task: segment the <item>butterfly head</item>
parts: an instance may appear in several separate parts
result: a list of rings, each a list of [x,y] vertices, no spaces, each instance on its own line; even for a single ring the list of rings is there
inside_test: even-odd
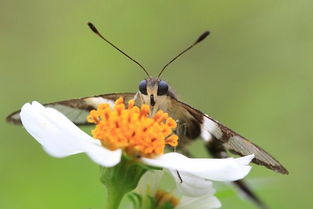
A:
[[[197,40],[188,47],[173,58],[166,64],[158,74],[157,78],[152,78],[144,67],[140,63],[123,51],[116,46],[111,42],[104,37],[92,23],[88,22],[88,25],[92,31],[102,39],[113,47],[136,64],[147,74],[148,78],[140,82],[139,86],[139,90],[138,94],[139,94],[142,102],[156,108],[152,109],[161,109],[165,110],[166,105],[169,103],[168,98],[172,97],[176,98],[175,94],[171,91],[168,85],[165,81],[160,79],[160,77],[167,67],[182,55],[188,51],[206,38],[210,33],[209,31],[206,31],[199,36]]]
[[[139,84],[139,93],[144,103],[151,105],[149,106],[153,106],[157,105],[158,106],[165,101],[167,97],[173,95],[171,91],[169,86],[166,81],[155,78],[148,78],[144,80],[142,80]]]

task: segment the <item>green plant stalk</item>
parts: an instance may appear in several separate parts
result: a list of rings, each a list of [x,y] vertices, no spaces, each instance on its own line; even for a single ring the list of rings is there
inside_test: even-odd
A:
[[[123,155],[120,163],[113,167],[109,168],[101,167],[101,176],[100,181],[106,186],[107,192],[107,196],[106,209],[118,209],[121,201],[125,194],[135,189],[142,175],[146,172],[148,168],[143,165],[135,160]]]
[[[126,193],[124,193],[120,191],[115,191],[117,190],[113,187],[107,187],[107,198],[106,207],[104,208],[109,209],[118,209],[118,208],[123,197]]]

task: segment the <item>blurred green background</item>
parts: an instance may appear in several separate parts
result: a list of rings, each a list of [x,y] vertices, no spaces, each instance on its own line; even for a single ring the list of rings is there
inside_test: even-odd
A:
[[[204,31],[209,29],[212,33],[208,39],[171,65],[163,76],[176,91],[182,100],[203,111],[257,143],[278,158],[290,171],[290,176],[284,176],[255,165],[248,178],[259,195],[273,209],[312,208],[313,166],[312,142],[313,136],[312,126],[313,56],[313,2],[308,0],[250,1],[209,1],[167,0],[153,1],[138,0],[86,1],[78,0],[58,1],[28,0],[1,1],[0,14],[0,74],[1,107],[0,174],[0,209],[35,209],[39,208],[52,209],[89,209],[104,208],[104,188],[99,182],[99,168],[84,155],[79,155],[63,159],[56,159],[47,155],[35,141],[20,127],[5,123],[4,116],[21,107],[24,103],[36,100],[43,103],[104,93],[136,91],[139,82],[145,75],[139,68],[93,34],[86,25],[86,21],[93,21],[106,37],[141,62],[155,75],[167,61],[192,42]],[[222,187],[218,192],[225,209],[255,208],[252,204],[243,200],[227,187]],[[200,141],[193,148],[202,150]]]

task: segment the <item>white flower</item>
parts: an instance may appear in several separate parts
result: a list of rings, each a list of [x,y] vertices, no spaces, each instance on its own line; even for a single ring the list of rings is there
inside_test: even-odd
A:
[[[207,179],[198,177],[188,173],[179,171],[169,170],[172,176],[175,180],[177,188],[178,191],[186,196],[193,197],[202,196],[213,191],[213,186],[212,188],[213,183]]]
[[[210,209],[222,207],[220,201],[214,196],[215,190],[212,185],[212,182],[207,181],[203,183],[202,181],[203,185],[197,185],[198,187],[207,190],[200,195],[199,194],[192,197],[186,196],[184,192],[182,194],[180,190],[172,192],[173,198],[177,199],[177,205],[173,208],[178,209]],[[145,199],[145,195],[149,195],[151,197],[156,197],[157,193],[160,189],[160,184],[164,171],[147,171],[140,180],[138,185],[134,192],[136,192],[143,196],[143,206],[147,206],[147,199]],[[188,178],[184,173],[180,173],[181,178],[185,179],[184,182],[190,185],[194,183],[194,180],[198,181],[199,184],[201,180],[192,178]]]
[[[219,200],[212,194],[208,193],[208,194],[194,198],[194,197],[183,196],[180,200],[180,202],[175,209],[207,209],[220,208],[221,206],[221,204]]]
[[[31,104],[27,103],[22,108],[20,113],[23,126],[42,146],[45,151],[52,156],[60,158],[79,153],[86,153],[93,161],[102,166],[106,167],[110,167],[114,166],[120,162],[122,153],[122,149],[112,151],[102,146],[99,140],[93,138],[80,129],[61,113],[52,108],[42,106],[40,103],[35,101]],[[168,169],[174,171],[178,170],[179,172],[188,177],[206,179],[218,181],[233,181],[244,178],[252,168],[248,165],[255,155],[251,155],[235,159],[234,158],[220,159],[210,159],[188,158],[181,154],[177,153],[167,153],[154,158],[140,158],[142,162],[149,165]],[[188,184],[183,186],[187,188]]]

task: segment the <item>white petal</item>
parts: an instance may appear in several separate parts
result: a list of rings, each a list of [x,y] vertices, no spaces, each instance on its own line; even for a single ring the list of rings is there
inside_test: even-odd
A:
[[[103,147],[100,143],[95,143],[98,142],[94,139],[91,140],[95,140],[95,142],[87,143],[86,144],[84,148],[87,155],[96,163],[102,166],[107,167],[112,167],[119,163],[121,159],[122,154],[122,150],[120,149],[112,151]]]
[[[247,165],[254,157],[254,155],[250,155],[243,157],[234,159],[234,158],[217,159],[195,158],[188,158],[181,154],[177,153],[167,153],[153,159],[146,158],[142,158],[143,162],[149,165],[154,166],[166,168],[172,170],[176,170],[189,173],[199,177],[217,181],[233,181],[241,179],[245,177],[250,171],[251,167]]]
[[[81,130],[61,113],[52,108],[47,108],[35,101],[31,104],[27,103],[22,107],[20,115],[22,123],[25,128],[43,147],[47,153],[55,157],[64,157],[75,154],[84,152],[95,162],[103,166],[110,167],[115,165],[120,161],[121,155],[121,150],[111,151],[101,146],[100,142],[96,140]]]
[[[191,197],[183,196],[180,200],[179,204],[174,208],[176,209],[210,209],[219,208],[221,207],[221,203],[220,202],[216,197],[211,194],[208,194],[203,196],[195,198]]]
[[[206,179],[196,176],[193,175],[189,173],[180,171],[169,170],[169,171],[174,178],[177,186],[177,190],[182,194],[185,196],[193,197],[197,197],[210,194],[213,195],[215,192],[212,182]]]
[[[153,197],[156,193],[157,191],[160,187],[161,180],[163,176],[164,172],[163,170],[148,170],[141,178],[139,182],[135,191],[142,195],[149,195]]]

